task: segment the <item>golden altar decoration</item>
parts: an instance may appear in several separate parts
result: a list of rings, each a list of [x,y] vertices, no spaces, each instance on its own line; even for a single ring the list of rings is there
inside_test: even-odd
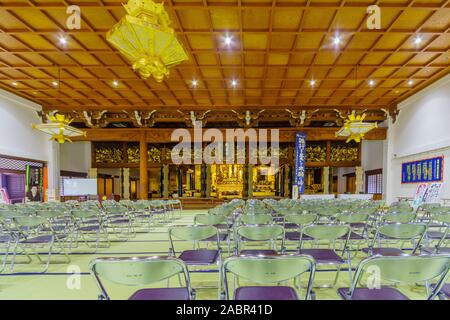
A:
[[[65,143],[67,141],[72,142],[70,138],[80,136],[86,136],[86,132],[74,127],[69,125],[72,123],[73,119],[61,114],[55,113],[47,115],[48,123],[36,124],[32,124],[32,128],[38,130],[47,134],[51,135],[51,140],[54,140],[61,144]]]
[[[95,150],[95,163],[122,163],[123,161],[123,157],[122,148],[119,146],[98,146]]]
[[[230,164],[228,165],[216,165],[215,175],[215,179],[213,179],[213,185],[215,189],[218,199],[227,198],[242,198],[243,186],[243,165]]]
[[[372,130],[372,129],[377,128],[377,123],[373,123],[363,122],[367,114],[357,115],[354,110],[345,121],[344,125],[336,134],[337,137],[348,137],[347,143],[353,140],[357,143],[361,142],[362,139],[364,139],[365,134]]]
[[[357,145],[333,145],[331,146],[330,155],[330,160],[333,162],[354,162],[359,160],[359,149]]]
[[[309,162],[325,162],[326,160],[326,146],[324,145],[307,145],[306,148],[306,161]]]
[[[144,79],[153,76],[157,82],[162,82],[164,78],[169,76],[169,69],[188,59],[187,54],[181,44],[177,39],[173,29],[170,26],[171,22],[167,13],[164,8],[162,3],[157,4],[150,0],[129,0],[124,7],[127,13],[106,35],[106,39],[128,59],[132,64],[132,68]]]

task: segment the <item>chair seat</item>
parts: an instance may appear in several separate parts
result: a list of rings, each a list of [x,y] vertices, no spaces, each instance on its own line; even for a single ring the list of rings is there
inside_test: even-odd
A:
[[[126,224],[130,223],[130,220],[127,218],[122,218],[124,219],[119,219],[110,221],[109,224]]]
[[[373,248],[372,251],[372,255],[391,256],[406,256],[409,255],[402,250],[397,248],[396,248]],[[369,248],[363,248],[362,251],[367,254],[369,254],[370,250]]]
[[[6,243],[11,241],[11,236],[7,235],[2,235],[4,236],[0,236],[0,243]]]
[[[350,226],[353,228],[364,228],[368,225],[365,223],[360,222],[358,223],[350,223]]]
[[[51,231],[56,231],[54,232],[62,231],[68,228],[66,227],[68,226],[62,225],[55,225],[50,228],[45,228],[41,230],[46,232]]]
[[[89,225],[91,226],[86,226],[78,228],[79,231],[96,231],[100,229],[100,226],[98,225]]]
[[[190,265],[208,265],[216,263],[219,256],[219,251],[217,250],[209,250],[201,249],[199,250],[188,250],[184,251],[180,254],[179,258],[187,264]]]
[[[293,288],[285,286],[249,286],[245,287],[239,287],[235,292],[234,300],[299,300],[296,292]]]
[[[316,263],[321,264],[342,264],[346,262],[333,250],[329,249],[301,249],[300,251],[299,249],[299,254],[304,254],[312,256],[316,261]]]
[[[383,287],[379,289],[359,288],[355,289],[351,298],[347,294],[350,288],[339,288],[337,291],[342,298],[346,300],[408,300],[410,299],[396,289],[387,287]]]
[[[441,253],[450,253],[450,247],[439,248],[438,252],[436,252],[436,248],[430,248],[426,247],[428,248],[422,248],[422,253],[430,254]]]
[[[365,238],[359,234],[354,232],[351,232],[350,236],[350,240],[364,240]],[[347,235],[346,235],[342,237],[340,238],[342,239],[347,239]]]
[[[293,231],[294,232],[286,232],[285,234],[285,238],[286,240],[295,241],[299,241],[300,239],[300,234],[297,230],[297,232]],[[303,240],[312,240],[312,237],[309,236],[304,234],[303,236]]]
[[[430,231],[428,232],[427,233],[427,237],[430,239],[442,239],[443,235],[444,237],[444,232],[434,231]],[[450,233],[446,235],[446,239],[450,239]]]
[[[25,244],[44,243],[48,243],[52,241],[53,241],[54,237],[51,235],[41,235],[43,236],[39,236],[35,237],[20,241],[21,244]]]
[[[189,292],[188,292],[187,288],[152,288],[150,289],[142,289],[135,292],[128,300],[190,300]]]
[[[239,254],[242,255],[247,255],[245,256],[252,255],[277,255],[277,252],[274,250],[256,250],[258,249],[253,250],[249,249],[250,250],[241,250]]]
[[[442,287],[441,291],[446,297],[450,299],[450,284],[446,284]]]

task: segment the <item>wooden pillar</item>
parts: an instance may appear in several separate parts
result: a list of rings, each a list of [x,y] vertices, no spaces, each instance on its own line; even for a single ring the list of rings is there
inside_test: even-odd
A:
[[[355,168],[356,179],[355,184],[356,184],[355,189],[355,194],[363,193],[363,182],[364,172],[363,168],[359,166]]]
[[[201,197],[206,197],[206,165],[204,162],[201,166]]]
[[[329,180],[330,174],[330,167],[324,167],[322,172],[322,176],[323,192],[325,194],[329,194],[330,186],[330,178]]]
[[[212,181],[211,166],[209,163],[207,166],[206,164],[206,176],[205,183],[206,181],[205,197],[208,198],[211,196],[211,185]]]
[[[123,168],[123,198],[128,200],[129,198],[130,200],[130,168]]]
[[[183,195],[183,182],[182,184],[183,178],[182,180],[183,174],[183,169],[180,167],[178,167],[177,170],[178,189],[178,197],[182,197]]]
[[[147,157],[148,147],[145,133],[142,133],[140,140],[140,199],[148,199],[148,155]]]
[[[252,164],[248,164],[247,167],[248,173],[247,178],[248,176],[247,187],[247,197],[249,198],[253,197],[253,166]]]
[[[275,187],[275,196],[279,196],[279,173],[278,171],[275,175],[275,183],[274,181]]]
[[[169,166],[168,164],[164,164],[163,167],[163,177],[162,182],[163,186],[163,190],[162,194],[164,198],[168,198],[169,196]]]

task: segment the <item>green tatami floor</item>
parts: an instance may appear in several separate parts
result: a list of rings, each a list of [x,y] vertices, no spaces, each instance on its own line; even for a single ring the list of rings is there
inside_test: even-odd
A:
[[[52,263],[46,274],[8,274],[9,269],[5,269],[0,276],[0,299],[48,299],[53,300],[66,299],[97,299],[99,292],[93,277],[89,273],[89,262],[96,257],[167,255],[169,247],[167,231],[167,226],[154,227],[150,233],[139,233],[133,238],[127,242],[112,242],[110,248],[100,248],[96,254],[87,254],[77,253],[71,254],[71,264],[61,263]],[[197,299],[218,299],[217,289],[202,289],[197,287],[212,286],[218,285],[218,272],[195,272],[190,274],[193,286],[197,291]],[[340,299],[336,292],[337,288],[349,286],[349,273],[342,271],[336,288],[319,289],[315,289],[317,300]],[[126,299],[139,288],[123,286],[105,283],[112,299]],[[406,286],[399,289],[412,299],[423,299],[426,295],[424,287],[420,286]],[[182,212],[181,218],[176,219],[172,224],[192,224],[193,216],[197,214],[206,213],[206,210],[186,210]],[[40,269],[39,265],[34,257],[33,263],[29,265],[25,264],[17,264],[15,272],[27,272]],[[316,283],[330,282],[334,279],[335,272],[316,272]],[[180,242],[175,242],[176,251],[191,248],[191,244]],[[361,255],[353,261],[353,267],[357,266],[358,261],[365,256]],[[62,257],[56,254],[53,258],[54,262],[60,261]],[[170,282],[174,285],[179,285],[175,279]],[[153,286],[166,286],[166,282]],[[86,249],[81,244],[78,250]],[[80,271],[80,275],[72,273]],[[18,261],[23,260],[19,255]]]

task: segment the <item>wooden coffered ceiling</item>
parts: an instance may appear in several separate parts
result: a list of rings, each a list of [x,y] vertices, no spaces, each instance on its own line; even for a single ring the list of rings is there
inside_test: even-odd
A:
[[[211,110],[222,116],[232,109],[242,113],[249,109],[256,113],[264,109],[266,115],[281,116],[283,121],[294,120],[286,108],[294,112],[319,110],[320,117],[338,117],[339,110],[372,110],[373,121],[383,120],[385,113],[382,109],[394,112],[397,103],[449,73],[450,23],[450,5],[448,0],[206,0],[166,0],[165,5],[177,34],[189,54],[190,60],[172,69],[169,78],[159,84],[152,79],[142,80],[132,70],[128,62],[106,42],[105,34],[125,13],[122,4],[127,0],[0,0],[0,87],[39,103],[47,110],[58,110],[76,115],[77,119],[83,118],[82,110],[92,114],[107,109],[109,118],[115,117],[124,122],[132,121],[131,113],[156,110],[170,114],[158,120],[170,122],[171,117],[183,119],[180,113],[195,110],[199,116],[207,110]],[[368,30],[366,24],[368,5],[376,4],[381,8],[382,30]],[[81,30],[67,30],[66,25],[68,5],[78,5],[81,9]],[[232,37],[232,46],[225,46],[223,39],[226,34]],[[337,48],[333,44],[333,39],[338,34],[342,42]],[[67,39],[67,45],[61,45],[58,40],[62,36]],[[233,78],[238,82],[234,89],[230,83]],[[419,45],[413,41],[416,37],[423,39]],[[191,85],[194,78],[199,82],[196,88]],[[374,80],[375,86],[369,86],[369,80]],[[113,80],[118,81],[118,86],[114,88]],[[311,78],[317,82],[311,87]]]

